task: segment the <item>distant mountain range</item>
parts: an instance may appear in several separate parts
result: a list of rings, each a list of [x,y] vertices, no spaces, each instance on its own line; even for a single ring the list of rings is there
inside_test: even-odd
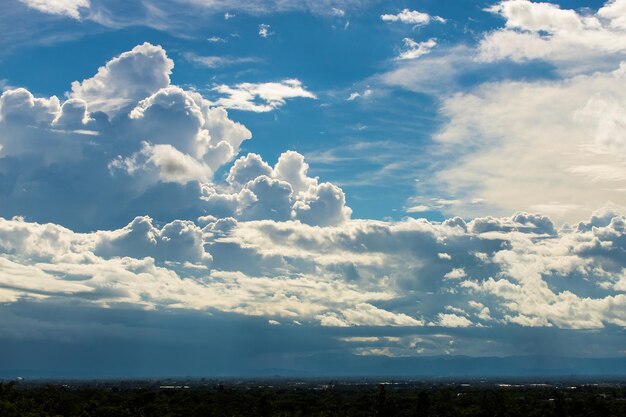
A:
[[[551,356],[479,357],[455,356],[416,357],[398,357],[342,355],[310,358],[302,367],[304,371],[324,375],[353,375],[357,376],[377,375],[406,377],[415,376],[425,377],[482,376],[566,376],[570,375],[589,376],[622,376],[626,379],[626,357],[612,358],[572,358]]]
[[[626,378],[626,357],[608,358],[574,358],[551,356],[488,357],[447,356],[425,357],[404,357],[398,358],[379,356],[363,356],[340,354],[326,354],[297,358],[287,367],[256,367],[250,363],[243,363],[238,367],[227,368],[223,366],[197,366],[193,369],[161,369],[157,366],[152,369],[100,369],[97,363],[90,369],[14,369],[7,367],[0,369],[0,378],[9,379],[20,377],[29,378],[129,378],[181,376],[197,377],[282,377],[291,378],[338,377],[386,377],[409,378],[492,377],[526,378],[531,377],[597,377]]]

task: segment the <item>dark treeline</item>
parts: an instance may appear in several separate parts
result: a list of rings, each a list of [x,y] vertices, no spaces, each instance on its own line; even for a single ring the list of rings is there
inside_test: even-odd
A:
[[[61,385],[52,385],[24,387],[13,383],[1,383],[0,388],[0,417],[56,416],[107,417],[180,417],[286,416],[326,416],[330,417],[355,416],[390,417],[414,416],[427,417],[460,416],[501,417],[508,416],[593,417],[626,417],[626,389],[622,387],[579,386],[574,389],[560,389],[543,387],[487,388],[473,388],[460,386],[438,387],[400,387],[392,385],[330,385],[301,387],[290,385],[279,385],[274,387],[232,386],[215,385],[185,389],[142,388],[125,389],[115,388],[72,387]]]

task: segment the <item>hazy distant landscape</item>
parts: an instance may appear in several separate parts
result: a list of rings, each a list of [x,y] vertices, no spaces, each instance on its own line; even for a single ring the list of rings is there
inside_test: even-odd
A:
[[[32,381],[4,382],[0,384],[0,413],[3,417],[42,416],[91,416],[96,417],[155,416],[261,416],[370,416],[374,417],[411,416],[421,417],[478,416],[620,417],[626,414],[626,384],[622,382],[589,383],[578,380],[545,380],[541,382],[526,380],[442,380],[438,381],[354,379],[342,380],[224,380],[165,379],[146,381],[125,380],[121,381]]]

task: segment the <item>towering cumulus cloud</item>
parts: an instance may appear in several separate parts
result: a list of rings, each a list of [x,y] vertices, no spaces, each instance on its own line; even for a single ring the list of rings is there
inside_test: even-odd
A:
[[[506,217],[479,217],[469,221],[456,217],[440,222],[409,218],[398,222],[354,219],[341,187],[313,176],[303,155],[286,149],[272,165],[255,153],[240,155],[241,144],[253,134],[200,93],[172,85],[169,77],[175,65],[161,47],[145,43],[108,61],[93,77],[73,83],[66,99],[37,97],[24,88],[5,90],[0,99],[0,300],[8,310],[30,303],[44,309],[70,305],[90,311],[144,311],[154,315],[184,312],[196,317],[260,318],[275,325],[323,329],[334,328],[336,337],[355,354],[399,356],[433,353],[479,354],[468,328],[491,340],[493,354],[529,353],[508,338],[521,329],[549,328],[559,331],[595,331],[626,328],[626,217],[611,210],[596,212],[589,220],[559,227],[547,216],[522,212]],[[44,337],[51,328],[69,337],[86,323],[61,323],[39,316],[23,339]],[[525,23],[514,17],[525,2],[505,2],[491,10],[509,17],[512,29]],[[14,337],[22,319],[0,321],[0,337]],[[459,96],[449,101],[446,110],[454,115],[457,103],[471,98]],[[454,141],[454,132],[443,132],[441,140]],[[614,344],[606,348],[606,355],[618,355]],[[106,332],[120,330],[109,322]],[[289,88],[301,88],[299,83],[291,82]],[[569,29],[571,15],[562,24]],[[587,83],[581,78],[570,83]]]

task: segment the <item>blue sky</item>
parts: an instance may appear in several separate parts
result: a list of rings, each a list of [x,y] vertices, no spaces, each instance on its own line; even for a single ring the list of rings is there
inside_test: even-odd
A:
[[[263,349],[240,352],[251,365],[234,373],[266,368],[315,369],[315,362],[301,359],[332,354],[368,362],[373,357],[387,360],[445,355],[623,358],[626,320],[626,134],[624,117],[626,70],[626,4],[625,0],[550,2],[520,0],[387,2],[368,0],[210,2],[196,0],[125,2],[114,0],[11,0],[0,18],[0,238],[0,334],[11,343],[6,353],[13,363],[0,369],[28,369],[26,350],[63,351],[63,342],[85,346],[117,345],[114,355],[97,349],[104,361],[116,361],[138,346],[164,345],[174,326],[182,347],[225,355],[223,348],[256,334]],[[54,354],[36,366],[42,372],[98,373],[86,360],[54,359]],[[128,375],[175,373],[176,363],[130,370]],[[325,341],[310,350],[303,343],[303,329]],[[214,342],[225,326],[233,330],[220,346]],[[181,369],[201,360],[195,353]],[[228,354],[223,364],[239,360]],[[587,345],[591,333],[598,343]]]
[[[408,92],[381,84],[374,79],[399,65],[395,60],[406,37],[422,41],[437,37],[439,48],[462,44],[472,45],[479,34],[501,24],[501,20],[481,10],[491,3],[473,3],[461,8],[453,3],[425,2],[419,10],[424,13],[448,15],[446,23],[420,24],[383,21],[380,16],[410,6],[379,4],[359,7],[352,11],[333,12],[333,7],[313,13],[299,8],[281,13],[246,14],[235,11],[209,14],[200,19],[185,15],[189,22],[183,32],[177,27],[167,31],[132,25],[115,30],[93,24],[87,20],[52,19],[60,34],[77,39],[38,46],[35,41],[29,49],[5,54],[1,78],[43,95],[63,96],[72,81],[90,77],[96,69],[112,57],[146,41],[162,46],[176,63],[171,82],[211,95],[215,84],[235,84],[239,82],[263,82],[297,78],[318,96],[317,100],[298,100],[266,114],[233,111],[237,119],[250,128],[256,138],[242,147],[242,152],[255,152],[274,162],[286,148],[319,157],[320,152],[340,152],[367,143],[371,147],[349,163],[329,163],[321,157],[311,159],[311,173],[344,186],[356,218],[403,218],[408,198],[415,194],[415,185],[410,179],[426,168],[430,158],[412,158],[400,167],[385,172],[399,156],[426,152],[432,135],[440,128],[443,121],[438,109],[440,103],[436,95]],[[457,79],[460,89],[491,79],[507,78],[550,77],[550,66],[540,63],[520,64],[499,63],[491,68],[469,69]],[[346,101],[353,92],[375,91],[369,100]],[[228,61],[208,66],[196,58],[219,57]],[[258,34],[261,23],[271,25],[270,36],[263,38]],[[403,181],[390,188],[387,180],[402,175]],[[34,11],[25,10],[23,14],[45,19]],[[234,18],[224,19],[224,13],[234,14]],[[376,157],[386,156],[383,161],[373,161]],[[431,81],[434,88],[438,82],[434,76]],[[437,212],[428,215],[441,219]],[[434,197],[442,197],[438,189]]]

